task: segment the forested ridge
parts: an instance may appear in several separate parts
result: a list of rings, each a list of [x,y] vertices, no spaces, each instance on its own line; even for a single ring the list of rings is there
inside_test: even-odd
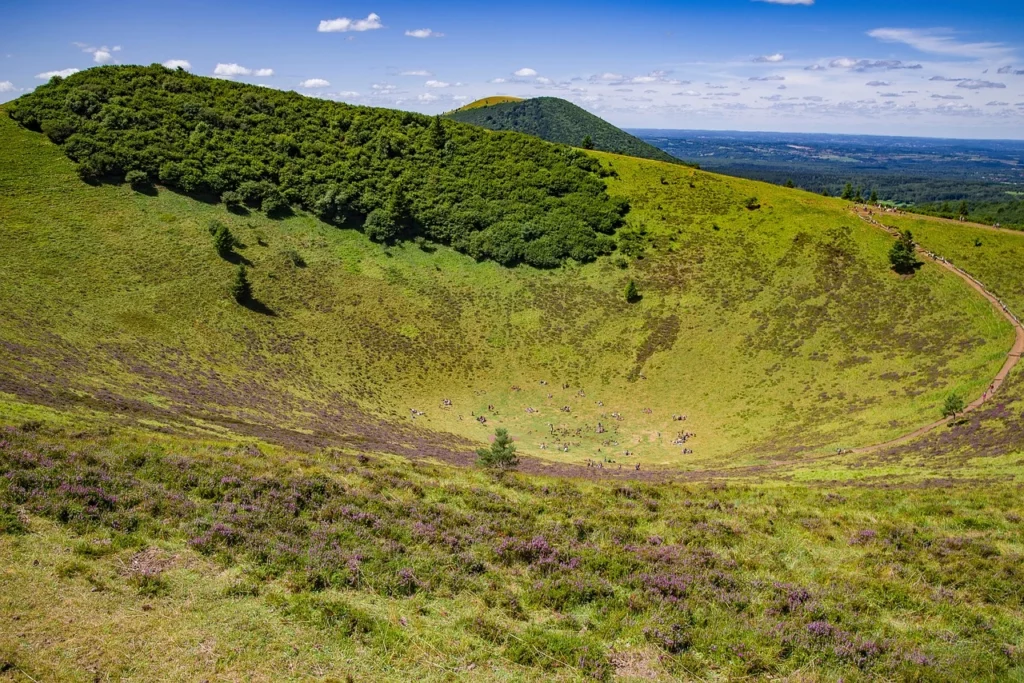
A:
[[[124,179],[139,188],[155,182],[184,193],[217,197],[238,211],[257,207],[272,215],[286,213],[295,205],[330,223],[363,229],[372,240],[383,241],[417,237],[447,244],[478,259],[492,259],[507,265],[523,262],[540,267],[555,267],[568,258],[586,262],[615,249],[612,235],[628,209],[627,202],[607,196],[599,162],[583,152],[516,133],[494,134],[471,126],[407,112],[343,104],[260,87],[204,77],[156,65],[100,67],[53,80],[9,105],[10,116],[28,129],[43,132],[75,162],[84,180]]]
[[[536,136],[547,141],[581,147],[588,147],[607,152],[680,164],[685,162],[622,130],[566,100],[550,97],[539,97],[526,100],[458,110],[447,115],[451,119],[480,126],[497,131],[515,131]]]

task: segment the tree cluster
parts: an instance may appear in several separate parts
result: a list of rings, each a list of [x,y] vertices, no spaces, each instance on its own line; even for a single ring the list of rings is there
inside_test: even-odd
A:
[[[298,206],[335,225],[363,229],[370,238],[381,241],[420,237],[451,246],[478,259],[492,259],[508,266],[523,262],[540,267],[556,267],[569,258],[584,262],[614,250],[613,234],[628,209],[627,202],[607,196],[597,160],[580,151],[515,133],[491,133],[475,127],[401,111],[347,105],[219,79],[204,78],[156,65],[99,67],[47,83],[13,103],[9,115],[27,128],[43,132],[73,160],[86,180],[126,179],[138,186],[153,181],[183,193],[221,198],[232,210],[260,209],[270,214],[283,214]]]

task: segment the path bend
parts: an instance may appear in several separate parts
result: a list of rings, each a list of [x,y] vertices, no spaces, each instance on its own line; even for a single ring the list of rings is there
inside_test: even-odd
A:
[[[995,396],[1024,353],[1024,324],[1009,310],[1007,306],[978,280],[968,273],[957,267],[944,258],[926,250],[918,245],[917,251],[921,256],[954,273],[991,303],[994,309],[1014,326],[1015,332],[1015,341],[1003,365],[986,391],[966,407],[963,414],[967,414],[976,410]],[[848,452],[856,454],[870,453],[911,441],[951,422],[955,418],[945,418],[919,428],[907,434],[884,442],[852,449]],[[895,236],[899,236],[899,230],[878,221],[870,211],[854,209],[859,218]]]

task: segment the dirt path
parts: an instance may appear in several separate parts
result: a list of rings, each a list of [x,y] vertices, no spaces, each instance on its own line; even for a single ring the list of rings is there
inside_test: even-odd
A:
[[[1024,325],[997,297],[986,289],[982,283],[966,272],[955,266],[945,259],[918,246],[917,250],[920,255],[957,275],[990,302],[995,309],[1014,326],[1016,334],[1015,341],[1002,367],[988,388],[981,396],[966,407],[964,414],[974,411],[993,397],[999,390],[1010,373],[1019,361],[1024,350]],[[910,441],[951,422],[953,418],[944,418],[904,435],[882,443],[851,449],[850,453],[859,454],[870,453]],[[864,221],[881,229],[897,237],[899,230],[878,221],[871,212],[855,209],[855,213]],[[966,223],[916,215],[913,217],[925,220],[935,220],[962,226]],[[973,227],[978,227],[1009,232],[1015,232],[983,225],[969,224]]]

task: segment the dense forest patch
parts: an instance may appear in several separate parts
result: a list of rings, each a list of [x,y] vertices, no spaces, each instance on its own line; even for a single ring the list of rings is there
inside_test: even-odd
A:
[[[491,134],[473,127],[406,112],[347,105],[254,86],[195,76],[156,65],[148,67],[101,67],[50,82],[12,104],[9,114],[25,127],[44,133],[78,164],[79,174],[86,180],[124,179],[142,190],[152,182],[192,195],[219,198],[239,211],[257,207],[272,215],[286,214],[296,205],[335,225],[358,227],[377,242],[422,236],[480,259],[493,259],[509,266],[521,262],[540,267],[555,267],[568,258],[586,262],[615,248],[611,236],[629,207],[626,202],[610,199],[599,176],[600,163],[584,153],[517,134]]]

